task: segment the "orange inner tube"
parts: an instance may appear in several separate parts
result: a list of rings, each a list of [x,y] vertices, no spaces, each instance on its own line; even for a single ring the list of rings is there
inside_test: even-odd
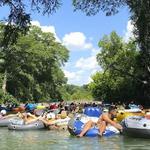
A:
[[[23,107],[16,107],[18,108],[13,108],[12,111],[18,113],[16,112],[21,112],[25,111],[25,108]]]

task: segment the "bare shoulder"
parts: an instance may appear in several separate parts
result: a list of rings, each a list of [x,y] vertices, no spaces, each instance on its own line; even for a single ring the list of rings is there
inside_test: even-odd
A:
[[[103,112],[102,117],[107,118],[108,118],[108,113],[104,113]]]
[[[102,119],[108,122],[112,121],[111,120],[108,115],[108,113],[104,113],[106,114],[103,114],[102,118],[104,118]]]

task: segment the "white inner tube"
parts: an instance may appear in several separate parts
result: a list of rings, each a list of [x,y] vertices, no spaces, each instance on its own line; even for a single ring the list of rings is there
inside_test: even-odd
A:
[[[135,116],[131,117],[129,117],[125,119],[125,124],[127,128],[143,129],[150,129],[150,120],[143,117]]]

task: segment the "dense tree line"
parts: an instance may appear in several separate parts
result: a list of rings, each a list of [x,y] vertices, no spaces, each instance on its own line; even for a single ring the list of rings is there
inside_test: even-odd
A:
[[[99,72],[96,73],[92,78],[93,78],[93,82],[91,82],[89,86],[92,91],[93,95],[96,99],[110,101],[115,101],[113,102],[120,101],[125,102],[129,101],[134,100],[141,103],[147,102],[147,100],[145,96],[143,87],[141,86],[141,82],[143,85],[143,80],[142,80],[138,77],[142,74],[141,69],[139,63],[140,52],[136,42],[133,40],[128,41],[127,43],[120,37],[115,33],[117,32],[113,32],[108,36],[104,36],[102,40],[100,40],[99,45],[101,49],[99,54],[97,54],[97,60],[103,71]]]
[[[141,80],[140,85],[139,85],[142,91],[142,97],[147,100],[150,101],[150,1],[148,0],[107,0],[109,1],[101,0],[73,0],[73,4],[76,10],[80,10],[84,12],[88,15],[94,15],[101,11],[105,12],[107,16],[115,15],[115,14],[119,12],[122,7],[127,7],[130,12],[130,21],[131,19],[133,26],[134,24],[134,31],[135,39],[139,48],[139,56],[137,59],[139,65],[138,65],[140,69],[140,73],[135,73],[138,74],[138,80]]]
[[[62,91],[62,95],[63,99],[70,101],[89,101],[93,100],[92,94],[90,88],[89,90],[88,85],[79,86],[70,84],[65,84],[67,85],[63,86]]]
[[[4,93],[9,93],[18,99],[25,100],[23,101],[30,100],[36,100],[34,101],[43,100],[47,100],[53,98],[61,98],[61,94],[60,89],[67,81],[61,68],[64,64],[68,60],[69,56],[68,50],[60,43],[56,42],[56,41],[52,33],[46,33],[42,32],[40,28],[33,25],[25,36],[20,36],[18,40],[15,44],[11,45],[8,48],[0,46],[0,55],[1,65],[0,63],[1,82],[0,82]],[[1,36],[1,41],[3,38],[4,30],[2,29],[0,30]]]

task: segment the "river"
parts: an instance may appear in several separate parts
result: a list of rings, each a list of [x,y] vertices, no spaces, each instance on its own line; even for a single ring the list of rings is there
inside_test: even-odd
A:
[[[0,131],[0,150],[150,150],[150,140],[148,139],[140,139],[125,137],[121,135],[114,136],[110,137],[106,137],[98,138],[99,137],[91,138],[86,137],[80,138],[74,137],[70,135],[67,131],[58,131],[60,132],[52,131],[48,131],[44,130],[38,131],[28,131],[24,132],[20,131],[10,131],[6,129],[8,128],[1,128]]]

